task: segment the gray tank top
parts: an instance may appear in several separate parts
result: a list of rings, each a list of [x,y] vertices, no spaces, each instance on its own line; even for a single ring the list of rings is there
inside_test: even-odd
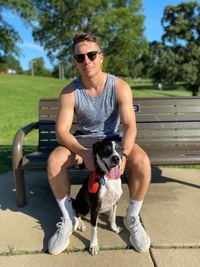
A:
[[[84,137],[103,138],[107,137],[110,138],[114,137],[118,135],[116,132],[118,131],[120,121],[118,109],[118,104],[116,100],[115,81],[115,76],[108,74],[106,83],[103,92],[98,96],[91,96],[87,94],[82,84],[80,77],[74,80],[75,104],[75,112],[77,116],[78,128],[78,132]]]

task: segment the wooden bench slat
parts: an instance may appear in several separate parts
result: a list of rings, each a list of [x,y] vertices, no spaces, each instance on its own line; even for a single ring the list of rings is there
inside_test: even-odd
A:
[[[164,166],[187,165],[199,165],[200,159],[200,157],[198,157],[195,155],[189,156],[188,154],[187,158],[184,156],[180,156],[174,155],[176,156],[171,155],[168,157],[165,156],[167,155],[161,155],[158,157],[157,155],[155,156],[152,155],[150,158],[151,165],[154,166]]]
[[[159,138],[159,142],[158,143],[158,138],[156,139],[148,139],[148,143],[146,138],[137,138],[135,142],[141,145],[145,145],[145,144],[150,146],[154,146],[162,144],[163,145],[174,145],[172,146],[181,145],[189,145],[187,146],[194,145],[198,145],[199,147],[200,142],[200,138],[196,137],[198,138],[193,137],[191,138],[185,138],[185,137],[180,139],[174,138],[165,138],[161,137],[163,138]]]
[[[144,150],[150,154],[151,155],[159,154],[160,155],[170,155],[168,154],[175,155],[197,155],[199,154],[200,146],[175,146],[154,146],[154,151],[151,146],[142,146]]]
[[[134,98],[133,104],[140,103],[142,107],[143,106],[156,106],[160,105],[161,106],[178,105],[187,105],[185,106],[194,105],[199,105],[199,101],[200,97],[168,97],[170,98],[162,97],[137,97],[139,98]]]
[[[145,107],[143,106],[140,110],[141,113],[144,114],[178,114],[188,114],[192,113],[192,114],[196,113],[200,113],[200,107],[198,106],[176,106],[178,107],[170,106],[171,107],[167,106],[168,107],[164,106],[155,107],[149,106]]]
[[[45,148],[46,149],[50,149],[48,148],[54,147],[54,149],[57,145],[58,147],[58,143],[56,139],[52,139],[46,140],[48,139],[44,140],[40,140],[40,146],[39,150],[44,149]]]
[[[47,108],[49,109],[41,109],[39,114],[42,119],[42,117],[46,117],[53,116],[51,117],[57,116],[58,112],[58,109],[53,109]]]
[[[200,122],[196,122],[190,121],[192,122],[186,122],[188,123],[182,122],[153,122],[147,125],[147,123],[143,123],[139,122],[137,124],[137,128],[138,130],[147,129],[166,129],[191,129],[192,131],[198,129],[200,129]]]
[[[163,137],[167,137],[167,136],[172,139],[172,137],[176,138],[187,137],[199,136],[200,134],[200,129],[195,131],[190,131],[189,129],[187,130],[164,130],[147,130],[139,131],[139,137],[137,138],[146,138],[146,140],[153,138],[158,138],[162,136]],[[159,142],[159,138],[157,141]]]
[[[58,107],[58,98],[41,98],[39,101],[39,107],[43,107],[48,106],[46,107],[53,106]]]
[[[181,114],[173,115],[172,114],[166,115],[159,114],[155,115],[149,114],[147,115],[136,115],[136,118],[137,122],[146,122],[150,123],[155,122],[173,122],[194,121],[198,122],[199,120],[200,115],[198,114],[189,114],[179,115]]]

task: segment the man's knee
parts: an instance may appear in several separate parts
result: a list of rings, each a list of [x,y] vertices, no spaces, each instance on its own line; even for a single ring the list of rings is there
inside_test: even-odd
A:
[[[145,152],[141,148],[137,146],[136,149],[133,149],[129,156],[128,166],[130,170],[139,172],[144,173],[149,173],[151,170],[151,166],[149,158]]]
[[[47,163],[47,168],[48,176],[50,177],[55,175],[59,172],[60,172],[62,168],[66,165],[67,160],[69,157],[69,153],[66,152],[68,151],[67,149],[58,147],[54,151],[53,150],[49,156]],[[62,151],[65,150],[67,151]],[[67,169],[67,166],[66,167]]]
[[[49,156],[47,163],[47,168],[48,174],[49,176],[53,176],[59,173],[59,172],[66,171],[67,169],[79,164],[83,163],[83,159],[79,156],[71,152],[71,151],[64,147],[60,146],[61,147],[57,147]]]
[[[137,164],[138,168],[143,169],[141,170],[147,171],[151,169],[150,161],[149,158],[146,153],[141,154],[138,158],[138,160]]]

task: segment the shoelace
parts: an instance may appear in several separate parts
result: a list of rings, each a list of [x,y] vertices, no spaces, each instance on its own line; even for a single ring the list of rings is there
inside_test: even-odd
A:
[[[130,226],[129,225],[130,229],[134,230],[134,234],[135,233],[139,231],[143,230],[142,224],[140,222],[139,217],[138,219],[136,218],[132,218],[128,219],[128,222]]]
[[[59,229],[56,231],[61,232],[63,232],[61,231],[66,232],[65,220],[61,217],[61,222],[58,222],[56,225],[56,227]],[[69,229],[68,226],[67,229]]]

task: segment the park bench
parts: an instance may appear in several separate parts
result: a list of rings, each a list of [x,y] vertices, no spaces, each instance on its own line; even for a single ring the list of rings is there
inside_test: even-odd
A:
[[[200,164],[200,97],[188,97],[152,98],[134,98],[134,108],[136,112],[137,126],[138,130],[136,142],[145,150],[149,157],[152,166],[181,165],[189,164],[190,165]],[[58,145],[55,134],[55,124],[58,108],[58,99],[40,99],[39,104],[39,117],[37,122],[34,122],[18,130],[13,141],[12,157],[13,163],[13,172],[16,191],[16,195],[17,205],[21,207],[26,205],[26,192],[24,176],[24,170],[39,170],[46,169],[48,156],[51,151]],[[30,154],[24,156],[24,137],[33,130],[38,130],[38,145],[37,150]],[[72,128],[73,133],[77,127],[76,117],[74,117]],[[85,146],[90,146],[91,140],[85,140]],[[74,172],[80,172],[79,168],[75,168]]]

